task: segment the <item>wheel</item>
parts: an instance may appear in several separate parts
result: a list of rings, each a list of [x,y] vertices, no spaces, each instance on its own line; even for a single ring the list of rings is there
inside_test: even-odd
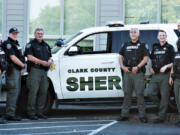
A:
[[[169,108],[174,111],[178,110],[177,109],[177,107],[174,94],[173,88],[171,88],[171,92],[169,98]]]
[[[25,79],[22,79],[22,84],[21,82],[22,86],[21,84],[21,89],[17,102],[16,113],[19,115],[23,117],[25,117],[25,116],[27,112],[27,105],[28,93],[28,89],[26,87]]]
[[[20,94],[17,102],[17,106],[16,113],[21,116],[24,117],[27,115],[27,105],[28,93],[28,89],[26,87],[26,78],[23,78],[22,81],[21,85],[22,83]],[[43,110],[43,113],[46,114],[51,110],[53,104],[55,97],[54,99],[54,95],[53,91],[50,90],[52,89],[49,89],[47,94],[47,98],[46,103]]]
[[[46,103],[43,110],[43,113],[46,114],[52,109],[52,106],[54,102],[54,95],[52,91],[51,93],[50,89],[47,94],[47,98]]]

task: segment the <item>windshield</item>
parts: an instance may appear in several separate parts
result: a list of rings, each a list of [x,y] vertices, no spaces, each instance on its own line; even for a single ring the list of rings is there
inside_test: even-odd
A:
[[[58,53],[57,52],[68,44],[68,43],[81,34],[83,33],[81,32],[79,32],[73,35],[67,39],[63,41],[64,43],[64,45],[62,47],[56,46],[55,47],[51,49],[52,54]]]

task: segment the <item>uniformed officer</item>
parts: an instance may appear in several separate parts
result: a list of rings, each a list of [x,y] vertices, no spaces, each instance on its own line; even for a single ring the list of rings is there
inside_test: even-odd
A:
[[[177,35],[180,39],[180,21],[178,21],[177,26],[178,28]]]
[[[2,48],[2,36],[0,33],[0,92],[1,94],[2,82],[2,74],[4,74],[6,70],[7,66],[6,59],[5,58],[5,54]],[[3,117],[1,118],[0,119],[0,124],[2,124],[6,123],[6,121]]]
[[[149,53],[147,45],[144,43],[140,42],[139,37],[139,30],[136,28],[131,28],[130,33],[130,35],[131,41],[124,44],[121,49],[119,53],[120,53],[119,59],[120,65],[121,67],[124,72],[123,80],[124,100],[122,109],[121,113],[121,117],[117,120],[120,121],[124,121],[128,120],[129,115],[129,111],[131,104],[131,97],[134,89],[137,97],[137,101],[139,112],[139,118],[141,122],[146,123],[147,123],[147,119],[145,113],[144,93],[145,83],[144,77],[145,69],[145,64],[147,63],[149,55]]]
[[[37,28],[34,33],[35,39],[31,41],[27,44],[25,52],[25,56],[27,56],[28,62],[28,68],[30,65],[29,71],[29,75],[27,79],[27,87],[29,91],[28,96],[28,101],[27,110],[28,118],[34,120],[38,120],[36,119],[41,118],[45,119],[47,118],[43,113],[43,108],[45,104],[46,100],[49,83],[48,84],[47,72],[49,68],[49,67],[52,63],[51,56],[51,51],[49,46],[43,39],[44,30],[40,28]],[[37,106],[36,106],[36,102],[37,104]],[[37,109],[36,111],[36,107],[37,107]]]
[[[15,115],[16,108],[16,104],[19,94],[21,87],[21,70],[25,68],[25,60],[23,55],[22,54],[21,46],[19,44],[17,40],[19,31],[18,30],[18,29],[14,27],[9,30],[9,36],[7,40],[3,42],[3,44],[2,45],[7,57],[8,66],[6,74],[6,79],[7,97],[6,112],[5,119],[10,120],[18,121],[22,119],[20,117]]]
[[[164,122],[168,105],[168,103],[170,87],[168,83],[170,73],[170,69],[172,65],[173,60],[174,52],[173,46],[166,42],[167,35],[166,32],[162,30],[159,30],[157,38],[158,38],[159,42],[152,45],[152,51],[150,55],[152,66],[152,67],[150,70],[150,71],[153,75],[150,82],[148,86],[148,94],[153,101],[159,108],[158,118],[154,120],[154,123],[160,123]],[[159,92],[161,96],[161,100],[159,100],[158,95]]]
[[[178,116],[178,122],[175,124],[180,127],[180,37],[177,42],[177,47],[178,51],[176,52],[174,56],[173,67],[172,67],[170,76],[169,80],[169,84],[172,85],[174,81],[174,90],[175,98],[178,110],[179,115]]]

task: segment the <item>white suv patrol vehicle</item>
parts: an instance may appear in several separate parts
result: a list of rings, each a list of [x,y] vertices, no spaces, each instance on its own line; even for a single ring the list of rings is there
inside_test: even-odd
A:
[[[125,42],[129,40],[129,31],[131,27],[139,28],[140,32],[140,41],[148,44],[150,50],[153,43],[158,42],[157,38],[157,34],[159,29],[165,30],[167,33],[167,41],[174,46],[176,51],[176,42],[178,38],[176,34],[177,26],[174,24],[149,24],[131,25],[127,25],[112,23],[104,27],[98,27],[90,28],[82,30],[74,35],[68,39],[64,41],[64,45],[61,47],[56,46],[52,51],[53,55],[52,58],[54,63],[48,72],[49,82],[50,83],[48,97],[46,106],[45,111],[49,110],[54,102],[52,101],[60,101],[56,104],[60,104],[67,103],[65,104],[94,103],[113,103],[121,102],[123,98],[122,78],[122,74],[119,63],[119,52],[121,45]],[[93,45],[93,49],[83,49],[84,44],[86,44],[83,40],[94,39],[88,42]],[[171,97],[171,106],[174,105],[175,106],[173,97]],[[146,89],[145,91],[145,97],[146,95]]]

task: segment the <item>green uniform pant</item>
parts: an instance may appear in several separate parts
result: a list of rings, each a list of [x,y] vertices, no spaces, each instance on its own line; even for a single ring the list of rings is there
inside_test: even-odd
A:
[[[178,121],[180,121],[180,79],[175,79],[174,84],[174,90],[175,98],[178,110],[179,115],[178,116]]]
[[[135,91],[137,98],[137,102],[139,113],[139,117],[141,118],[145,117],[145,108],[144,97],[145,81],[144,75],[141,71],[141,73],[134,74],[130,73],[124,73],[123,81],[123,85],[124,97],[123,106],[121,114],[122,117],[128,117],[129,115],[129,111],[131,104],[131,99],[133,90],[135,90]]]
[[[46,71],[42,69],[34,68],[32,67],[30,71],[29,75],[27,79],[27,87],[29,91],[28,94],[28,99],[27,114],[30,115],[41,114],[43,113],[43,109],[46,102],[48,87],[49,85],[47,75],[47,71]],[[37,106],[36,105],[37,103]],[[37,108],[37,111],[36,109]]]
[[[2,74],[0,74],[0,95],[1,95],[2,83]]]
[[[6,115],[13,116],[15,115],[16,108],[16,104],[19,94],[21,87],[21,71],[17,69],[14,67],[13,67],[9,70],[8,70],[6,75],[7,75],[6,79],[7,79],[6,81],[7,95],[6,113]]]
[[[166,115],[166,110],[167,112],[169,97],[170,91],[170,87],[168,82],[169,80],[169,75],[167,72],[166,74],[162,73],[158,73],[158,74],[153,75],[149,84],[148,89],[148,96],[152,99],[153,103],[157,105],[159,108],[158,118],[164,120]],[[161,99],[162,100],[160,100],[158,95],[160,92]]]

